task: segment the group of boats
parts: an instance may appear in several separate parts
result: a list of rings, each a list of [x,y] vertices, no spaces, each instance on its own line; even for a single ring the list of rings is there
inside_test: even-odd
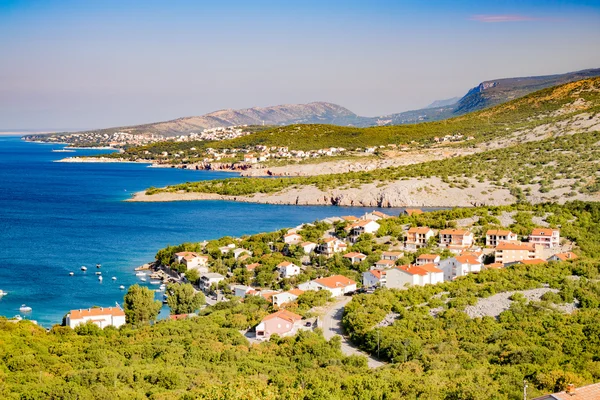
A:
[[[27,313],[32,311],[32,308],[26,305],[27,304],[22,304],[20,308],[19,309],[20,312]],[[8,294],[9,293],[3,290],[0,290],[0,298]]]
[[[98,271],[94,274],[98,276],[98,280],[101,282],[103,281],[103,277],[101,272],[99,271]],[[86,266],[82,266],[80,267],[81,271],[85,272],[87,271],[87,267]],[[120,284],[119,289],[124,290],[125,288],[125,286]],[[101,264],[96,264],[96,268],[99,269],[101,268]],[[74,272],[72,271],[68,273],[70,276],[74,276]],[[111,280],[116,281],[117,279],[117,277],[113,276],[111,279]]]

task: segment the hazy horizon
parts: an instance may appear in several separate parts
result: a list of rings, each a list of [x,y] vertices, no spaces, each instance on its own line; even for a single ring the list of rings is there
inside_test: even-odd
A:
[[[148,123],[204,114],[219,110],[326,101],[336,103],[361,116],[377,116],[422,108],[435,101],[463,95],[481,81],[520,76],[549,75],[600,67],[600,52],[591,50],[600,44],[600,5],[593,1],[545,1],[537,0],[492,2],[478,1],[416,1],[330,2],[326,4],[315,1],[282,4],[270,1],[244,2],[232,0],[211,4],[188,1],[103,2],[49,1],[41,3],[14,1],[0,2],[0,35],[10,40],[0,41],[0,51],[4,56],[0,68],[0,128],[7,130],[79,130]]]

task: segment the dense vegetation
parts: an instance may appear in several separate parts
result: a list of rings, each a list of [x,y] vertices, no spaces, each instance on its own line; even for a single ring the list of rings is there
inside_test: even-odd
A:
[[[183,152],[182,158],[189,156],[209,147],[217,149],[247,148],[259,145],[285,147],[296,150],[315,150],[333,147],[351,149],[392,144],[401,145],[416,145],[431,144],[434,137],[441,137],[448,135],[460,134],[466,137],[472,136],[476,140],[468,141],[467,145],[508,135],[518,130],[530,128],[566,119],[585,110],[575,110],[571,113],[558,115],[552,113],[579,97],[596,105],[600,105],[599,96],[600,78],[594,78],[539,91],[496,107],[447,120],[409,125],[386,126],[363,128],[326,125],[293,125],[269,129],[235,139],[215,142],[186,142],[182,143],[164,142],[128,149],[125,153],[112,155],[116,157],[130,159],[156,159],[166,152],[172,154]],[[599,111],[597,107],[590,111]]]

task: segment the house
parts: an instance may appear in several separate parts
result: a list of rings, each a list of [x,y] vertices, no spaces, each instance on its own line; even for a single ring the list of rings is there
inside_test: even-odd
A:
[[[304,242],[299,245],[304,251],[306,254],[310,254],[312,252],[317,248],[317,244],[309,241],[308,242]]]
[[[294,232],[284,235],[283,239],[285,243],[288,244],[297,244],[301,242],[303,240],[301,235],[298,234]]]
[[[347,245],[341,241],[335,238],[328,238],[323,241],[323,243],[318,246],[317,250],[318,252],[327,256],[330,256],[336,253],[345,251],[347,249]]]
[[[358,218],[354,216],[342,216],[341,218],[342,220],[347,222],[351,222],[351,223],[359,221],[359,218]]]
[[[195,252],[189,252],[181,252],[175,253],[174,258],[178,263],[186,265],[187,269],[195,269],[201,272],[208,272],[208,256],[199,254]]]
[[[112,326],[118,328],[126,323],[125,314],[123,310],[119,307],[100,307],[98,308],[92,308],[75,310],[71,310],[66,317],[66,325],[73,328],[81,324],[84,324],[90,321],[99,327],[104,328],[108,326]]]
[[[293,289],[286,292],[278,293],[275,294],[271,297],[273,305],[280,307],[288,303],[295,301],[300,295],[304,293],[304,291],[297,289]]]
[[[529,242],[535,245],[540,245],[544,248],[557,248],[560,244],[560,232],[558,229],[544,228],[535,228],[529,236]]]
[[[375,266],[376,269],[384,269],[391,268],[395,266],[395,261],[387,259],[381,259],[376,262],[374,266]]]
[[[422,254],[417,257],[416,261],[416,265],[419,266],[432,263],[437,265],[440,261],[440,255],[436,254]]]
[[[353,223],[344,229],[354,238],[357,237],[364,233],[375,234],[378,230],[380,228],[380,224],[372,220],[362,220]]]
[[[416,250],[423,247],[426,247],[430,238],[434,237],[434,232],[431,228],[427,227],[411,227],[407,232],[407,237],[405,247],[408,250]]]
[[[229,244],[229,245],[221,247],[219,247],[220,252],[224,255],[228,253],[230,251],[235,249],[236,248],[235,244]]]
[[[425,278],[427,277],[427,272],[419,267],[417,266],[403,265],[386,271],[386,288],[402,289],[408,286],[420,286],[424,285]]]
[[[299,329],[302,318],[301,316],[286,310],[280,310],[278,311],[263,318],[263,319],[256,327],[256,338],[259,340],[268,340],[272,334],[276,334],[283,337],[284,336],[292,335]]]
[[[486,246],[492,247],[496,247],[501,241],[517,241],[517,235],[509,230],[494,229],[486,231]]]
[[[384,260],[388,260],[395,261],[403,257],[404,253],[403,252],[395,251],[384,251],[383,253],[382,251],[381,259]]]
[[[238,257],[239,257],[244,254],[252,255],[252,252],[242,248],[237,248],[233,250],[233,253],[234,257],[237,261]]]
[[[484,254],[483,251],[465,250],[463,250],[460,254],[460,255],[465,256],[471,256],[475,258],[481,263],[483,263],[484,258]]]
[[[535,398],[534,400],[596,400],[600,399],[600,383],[590,384],[591,385],[584,386],[577,388],[572,384],[568,384],[566,390],[558,393],[550,394]]]
[[[437,265],[432,263],[428,263],[418,266],[418,267],[426,271],[428,275],[427,276],[424,281],[424,284],[436,284],[444,282],[444,275],[442,270],[436,266]]]
[[[575,253],[571,252],[566,252],[564,253],[559,253],[555,254],[548,258],[548,261],[565,261],[574,260],[578,258],[578,257]]]
[[[458,277],[467,275],[469,273],[480,272],[482,268],[482,263],[477,258],[472,256],[460,255],[440,261],[439,267],[444,273],[444,280],[447,281],[453,280]]]
[[[252,257],[248,254],[244,254],[240,256],[237,260],[238,263],[240,263]]]
[[[500,262],[504,264],[512,263],[528,259],[534,259],[538,258],[541,259],[542,246],[530,243],[514,242],[501,242],[496,246],[495,253],[495,262]]]
[[[546,263],[548,261],[546,261],[542,259],[527,259],[512,263],[509,264],[516,264],[533,265],[537,265]]]
[[[373,269],[362,273],[362,280],[363,286],[368,288],[377,286],[382,287],[386,286],[386,276],[387,272],[384,270]]]
[[[246,295],[253,291],[254,291],[254,289],[248,286],[242,285],[234,285],[230,287],[233,292],[234,296],[244,298],[246,297]]]
[[[473,246],[474,238],[472,233],[466,230],[458,229],[444,229],[439,232],[440,247],[445,247],[451,250],[455,250],[460,251],[467,248]]]
[[[251,271],[253,271],[262,264],[258,263],[253,263],[245,266],[246,270]]]
[[[279,263],[276,267],[278,270],[280,274],[281,278],[289,278],[300,274],[300,267],[290,262],[286,261]]]
[[[408,208],[404,210],[403,214],[409,216],[418,215],[423,214],[423,211],[420,209],[408,209]]]
[[[488,264],[483,266],[484,269],[500,269],[504,268],[504,264],[495,262],[495,263]]]
[[[342,256],[345,258],[350,259],[350,260],[352,264],[359,263],[366,259],[367,257],[366,255],[361,253],[355,252],[351,252],[344,255]]]
[[[213,284],[217,284],[225,279],[226,278],[222,275],[217,273],[204,273],[206,274],[202,274],[199,281],[199,285],[200,289],[204,290],[208,290]]]
[[[381,219],[384,219],[391,218],[391,216],[378,211],[373,211],[369,213],[366,213],[363,217],[364,220],[368,220],[377,221]]]
[[[356,289],[356,282],[342,275],[335,275],[329,277],[317,279],[297,285],[302,291],[315,290],[327,290],[331,293],[332,297],[337,297],[347,293],[354,292]]]

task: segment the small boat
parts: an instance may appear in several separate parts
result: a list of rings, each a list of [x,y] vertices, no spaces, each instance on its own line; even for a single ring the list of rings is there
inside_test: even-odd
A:
[[[152,281],[151,279],[150,284],[155,285],[160,285],[161,283],[161,281],[153,280]]]
[[[2,290],[0,290],[0,297],[8,294],[8,293]]]
[[[99,271],[95,272],[96,275],[100,275],[103,274]]]
[[[96,264],[96,268],[101,268],[101,264]]]
[[[87,271],[87,267],[85,266],[81,266],[81,270],[83,271]]]
[[[32,310],[32,308],[23,304],[19,309],[20,312],[31,312]]]
[[[146,273],[144,272],[138,272],[137,271],[136,276],[146,276]]]
[[[74,276],[74,272],[70,272],[69,274],[70,276]]]
[[[117,279],[117,278],[113,276],[111,279],[114,281],[118,280]]]
[[[140,278],[140,279],[142,282],[146,282],[147,279],[143,277],[144,278]]]
[[[100,275],[98,278],[99,281],[102,281],[103,279],[102,275],[101,277]]]
[[[155,292],[160,293],[163,291],[159,289],[155,289]]]
[[[75,152],[75,150],[64,149],[64,148],[62,149],[54,149],[50,151],[55,152],[67,152],[72,153],[70,152]]]
[[[119,289],[124,290],[125,288],[125,286],[124,285],[120,285],[119,288]]]

